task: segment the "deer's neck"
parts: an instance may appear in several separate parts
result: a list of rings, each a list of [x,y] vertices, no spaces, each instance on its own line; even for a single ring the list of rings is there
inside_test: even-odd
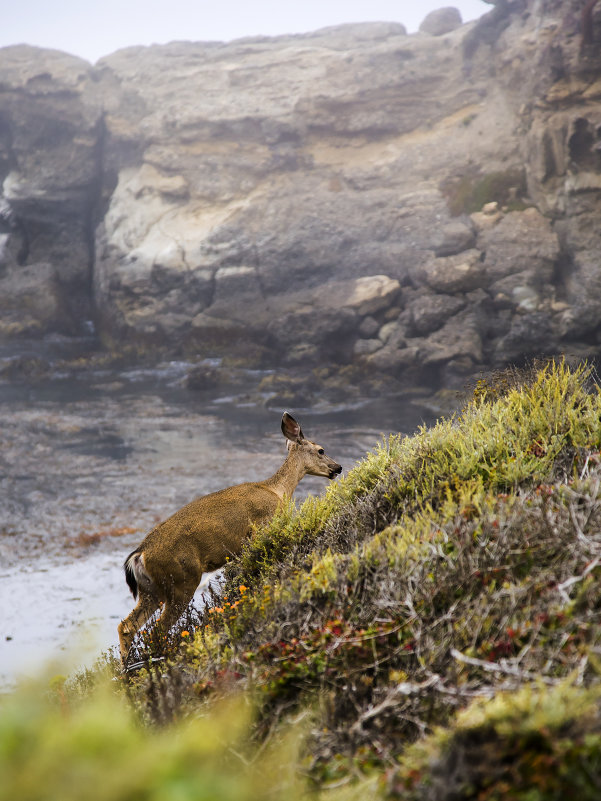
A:
[[[285,461],[279,469],[265,484],[282,499],[285,497],[291,497],[298,484],[306,473],[305,467],[294,451],[290,451]]]

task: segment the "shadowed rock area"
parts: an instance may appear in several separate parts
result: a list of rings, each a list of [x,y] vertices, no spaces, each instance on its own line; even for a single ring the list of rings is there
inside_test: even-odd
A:
[[[460,25],[453,8],[429,14],[418,34],[408,36],[400,23],[376,23],[329,28],[306,35],[238,40],[229,44],[180,42],[121,50],[93,65],[59,52],[22,46],[0,49],[0,339],[54,332],[75,333],[92,318],[105,345],[234,358],[248,365],[352,364],[399,379],[449,381],[532,355],[565,351],[595,356],[601,331],[601,227],[601,37],[599,12],[593,11],[592,44],[582,37],[579,2],[504,1],[475,23]]]

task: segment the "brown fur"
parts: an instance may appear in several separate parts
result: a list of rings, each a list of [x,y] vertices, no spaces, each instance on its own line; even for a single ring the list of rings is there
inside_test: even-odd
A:
[[[126,577],[134,596],[138,595],[137,606],[118,626],[121,656],[124,666],[136,633],[163,602],[164,608],[157,626],[165,634],[186,608],[205,573],[221,568],[228,558],[239,553],[253,526],[270,520],[284,497],[290,497],[300,480],[308,474],[332,478],[343,469],[327,456],[319,445],[304,438],[300,425],[286,412],[282,418],[282,431],[288,440],[288,456],[278,471],[268,480],[236,485],[194,500],[154,528],[125,562]]]

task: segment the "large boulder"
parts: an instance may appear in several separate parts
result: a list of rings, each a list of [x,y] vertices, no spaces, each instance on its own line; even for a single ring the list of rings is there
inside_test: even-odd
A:
[[[453,256],[443,257],[431,259],[415,267],[411,272],[411,276],[415,284],[424,284],[434,292],[447,293],[467,292],[481,285],[484,280],[485,272],[481,257],[481,251],[477,249],[471,249]]]
[[[413,332],[418,336],[422,336],[430,334],[443,326],[448,318],[452,316],[465,307],[467,301],[464,296],[457,296],[431,293],[427,292],[416,298],[411,304],[409,309],[411,318]]]
[[[442,8],[434,10],[427,15],[419,26],[419,31],[425,33],[435,36],[440,36],[450,32],[460,27],[462,23],[462,19],[460,11],[455,7],[442,7]]]
[[[551,221],[544,217],[536,208],[529,208],[523,211],[510,212],[500,218],[497,224],[479,234],[477,244],[480,251],[485,254],[483,266],[488,281],[492,283],[515,273],[527,272],[532,275],[532,282],[541,285],[551,285],[554,267],[559,256],[560,249],[557,235],[552,228]]]

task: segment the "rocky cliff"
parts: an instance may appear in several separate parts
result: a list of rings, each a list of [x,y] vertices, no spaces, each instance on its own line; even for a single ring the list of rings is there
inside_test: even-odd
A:
[[[273,364],[353,363],[395,376],[460,375],[530,355],[567,350],[594,355],[601,337],[601,32],[594,16],[591,44],[582,34],[577,0],[503,0],[479,21],[463,26],[448,9],[409,37],[400,24],[349,25],[298,36],[241,40],[229,44],[182,42],[120,51],[93,65],[65,54],[22,46],[0,49],[0,336],[6,338],[57,330],[70,333],[92,318],[105,341]]]

